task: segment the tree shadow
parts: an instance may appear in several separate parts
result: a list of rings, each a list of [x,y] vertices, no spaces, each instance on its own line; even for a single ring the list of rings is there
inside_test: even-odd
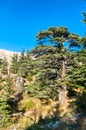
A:
[[[77,107],[77,111],[78,113],[82,113],[85,114],[86,112],[86,92],[84,92],[80,95],[79,95],[75,103]]]
[[[37,123],[32,124],[32,125],[27,127],[25,130],[52,130],[54,128],[55,129],[58,125],[60,121],[60,120],[55,117],[42,119],[41,116],[39,120]]]
[[[70,118],[64,121],[65,120],[61,120],[54,117],[52,118],[41,119],[41,117],[38,123],[35,123],[30,126],[29,126],[24,130],[86,130],[86,115],[80,114],[76,114],[78,115],[73,116]]]
[[[64,118],[60,116],[60,114],[59,110],[56,111],[51,118],[47,117],[44,119],[43,120],[41,116],[38,122],[34,122],[31,126],[28,126],[24,129],[27,130],[86,130],[86,93],[84,92],[83,91],[82,95],[78,95],[78,96],[77,100],[74,102],[74,106],[75,105],[77,106],[75,114],[72,115],[67,118]]]

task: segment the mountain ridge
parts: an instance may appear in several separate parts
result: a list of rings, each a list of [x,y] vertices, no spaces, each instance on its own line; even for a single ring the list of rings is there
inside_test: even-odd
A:
[[[21,53],[20,52],[10,51],[11,50],[0,49],[0,59],[2,59],[6,58],[8,62],[9,63],[10,63],[14,54],[18,54],[20,56]]]

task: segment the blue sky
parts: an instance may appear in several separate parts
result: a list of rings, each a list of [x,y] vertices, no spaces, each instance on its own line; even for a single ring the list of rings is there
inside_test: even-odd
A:
[[[35,38],[37,34],[40,30],[46,30],[51,26],[66,26],[69,28],[70,32],[74,32],[80,34],[80,36],[83,36],[86,31],[84,30],[86,29],[85,25],[81,22],[83,18],[82,16],[82,12],[85,10],[86,6],[86,2],[83,0],[0,0],[0,49],[5,49],[15,51],[22,51],[22,49],[29,50],[33,48],[37,45],[36,38]]]

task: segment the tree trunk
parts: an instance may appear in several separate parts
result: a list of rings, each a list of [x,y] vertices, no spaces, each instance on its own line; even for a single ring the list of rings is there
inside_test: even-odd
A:
[[[58,89],[58,97],[59,107],[61,114],[63,114],[67,112],[68,104],[67,103],[68,97],[67,96],[68,92],[65,84],[63,84],[65,85],[59,88]]]
[[[62,60],[62,65],[61,70],[61,74],[62,80],[64,78],[65,74],[65,60]]]
[[[58,97],[59,107],[61,114],[63,114],[67,112],[68,105],[67,101],[68,99],[67,95],[68,93],[67,88],[65,82],[64,85],[63,83],[59,89],[58,87]],[[65,66],[65,59],[63,56],[61,64],[61,79],[63,79],[66,74],[65,69],[66,71]]]

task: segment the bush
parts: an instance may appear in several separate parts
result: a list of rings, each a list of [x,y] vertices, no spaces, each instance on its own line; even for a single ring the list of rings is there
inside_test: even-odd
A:
[[[20,105],[20,109],[24,110],[25,111],[32,109],[34,106],[35,108],[35,103],[31,100],[27,99],[23,99],[25,100],[21,101],[19,105]]]
[[[32,74],[28,74],[28,76],[26,77],[28,81],[32,81],[33,80],[32,76],[34,76]]]

